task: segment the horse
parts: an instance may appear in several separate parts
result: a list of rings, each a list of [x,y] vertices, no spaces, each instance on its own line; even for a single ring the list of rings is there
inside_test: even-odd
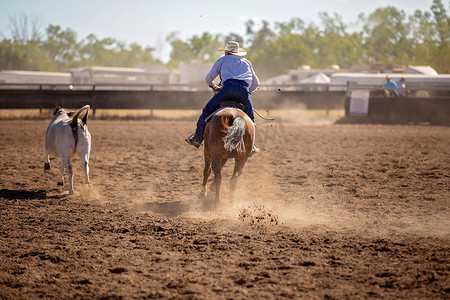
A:
[[[215,203],[219,203],[220,191],[220,187],[222,178],[221,171],[223,167],[228,159],[234,158],[235,164],[233,174],[230,180],[230,190],[232,194],[236,188],[238,178],[242,173],[247,159],[251,156],[255,135],[255,128],[252,121],[242,109],[236,108],[239,104],[226,101],[222,103],[223,108],[214,114],[209,120],[205,127],[204,136],[204,157],[205,163],[203,175],[202,191],[200,195],[205,198],[207,197],[207,182],[212,170],[214,174],[214,178],[210,188],[215,194]]]

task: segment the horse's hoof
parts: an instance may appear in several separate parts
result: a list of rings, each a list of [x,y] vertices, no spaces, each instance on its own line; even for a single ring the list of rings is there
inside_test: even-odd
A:
[[[49,163],[45,163],[44,166],[44,170],[46,171],[50,170],[50,164]]]
[[[64,186],[64,182],[57,182],[57,185],[60,186]]]

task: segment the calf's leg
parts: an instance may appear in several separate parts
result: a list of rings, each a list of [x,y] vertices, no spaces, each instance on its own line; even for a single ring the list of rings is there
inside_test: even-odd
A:
[[[69,195],[70,195],[74,194],[73,183],[73,172],[72,167],[70,161],[70,156],[61,156],[61,160],[64,167],[68,175],[69,183]]]
[[[50,170],[50,166],[49,153],[47,153],[45,154],[44,165],[44,170],[46,171]]]
[[[90,183],[89,174],[89,154],[80,154],[81,161],[83,170],[85,175],[86,183],[88,184]]]
[[[59,167],[59,176],[57,184],[63,186],[64,184],[64,166],[61,160],[61,163]]]

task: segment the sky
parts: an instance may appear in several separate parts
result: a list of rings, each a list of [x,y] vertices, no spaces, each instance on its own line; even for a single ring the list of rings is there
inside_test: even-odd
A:
[[[58,25],[65,29],[69,28],[76,32],[79,41],[92,33],[99,39],[110,37],[128,44],[135,42],[142,46],[148,46],[156,49],[154,53],[155,57],[167,62],[170,51],[170,46],[166,41],[166,37],[175,31],[181,39],[185,40],[195,35],[200,35],[206,32],[225,35],[231,32],[245,36],[245,23],[250,19],[255,22],[255,30],[263,19],[273,25],[277,22],[287,22],[294,18],[299,18],[308,23],[320,24],[319,12],[328,12],[331,17],[335,13],[340,15],[346,24],[356,21],[360,13],[369,14],[381,7],[393,6],[409,15],[413,14],[415,10],[429,11],[433,0],[274,0],[231,0],[223,1],[201,0],[76,0],[0,0],[0,39],[11,38],[10,27],[10,17],[25,15],[37,17],[41,22],[41,30],[43,34],[48,25]],[[447,1],[443,1],[443,2],[447,9]]]

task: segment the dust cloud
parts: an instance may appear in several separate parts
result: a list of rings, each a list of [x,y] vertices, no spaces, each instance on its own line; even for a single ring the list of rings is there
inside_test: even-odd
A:
[[[157,213],[170,217],[180,217],[214,223],[218,231],[235,231],[242,232],[255,229],[274,229],[284,227],[296,229],[312,230],[319,229],[332,231],[350,235],[357,234],[371,237],[386,238],[393,234],[411,234],[427,237],[450,237],[450,224],[445,212],[441,213],[436,212],[426,217],[407,211],[396,212],[383,209],[382,205],[377,205],[371,210],[359,208],[348,204],[346,197],[341,194],[328,192],[322,184],[309,178],[305,179],[304,188],[300,189],[280,191],[280,186],[274,185],[276,181],[269,172],[261,172],[256,179],[243,175],[240,179],[236,190],[232,195],[228,189],[228,179],[231,175],[233,162],[229,161],[223,171],[223,178],[220,202],[212,208],[210,204],[214,202],[212,194],[205,199],[199,196],[181,197],[167,201],[159,201],[152,186],[136,195],[130,203],[131,208],[136,211]],[[212,183],[210,179],[208,186]]]
[[[157,169],[159,179],[144,178],[145,185],[130,191],[125,199],[135,199],[129,202],[134,210],[151,212],[173,217],[183,217],[219,223],[228,228],[238,225],[242,227],[258,224],[268,227],[286,226],[291,228],[310,229],[318,228],[348,234],[357,234],[386,237],[395,234],[412,234],[420,236],[450,237],[450,221],[448,217],[445,197],[435,190],[443,186],[445,176],[436,172],[444,172],[442,168],[430,165],[431,173],[418,157],[413,147],[398,148],[397,132],[383,126],[370,126],[362,127],[318,124],[298,125],[297,122],[309,122],[293,110],[271,121],[259,121],[257,127],[257,145],[262,152],[249,159],[233,196],[229,191],[229,181],[234,163],[231,159],[224,167],[220,204],[213,210],[205,209],[203,200],[199,199],[203,166],[202,151],[189,152],[185,162],[176,163],[176,169],[167,170]],[[401,128],[409,138],[407,143],[424,145],[422,139],[428,134],[426,128]],[[416,173],[429,175],[436,185],[425,184]],[[438,153],[437,149],[427,149],[418,153],[426,159],[433,153]],[[439,134],[434,139],[445,140],[445,133]],[[177,157],[168,157],[166,164],[171,164]],[[181,140],[186,134],[180,131],[177,137]],[[275,112],[259,112],[274,117]],[[372,142],[373,138],[377,141],[376,148]],[[271,216],[277,221],[269,222]]]

